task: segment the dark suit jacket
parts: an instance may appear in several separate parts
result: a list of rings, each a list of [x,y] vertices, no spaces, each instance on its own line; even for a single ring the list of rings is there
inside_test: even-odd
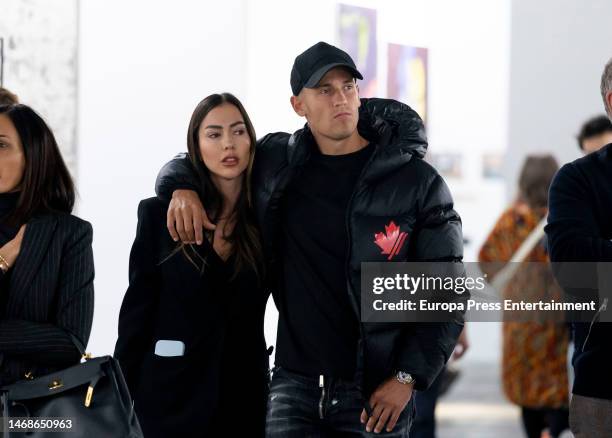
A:
[[[24,378],[28,371],[36,377],[64,368],[79,362],[81,354],[71,338],[71,333],[84,345],[88,343],[93,317],[94,295],[93,283],[94,273],[92,246],[92,228],[89,223],[69,214],[47,214],[30,220],[27,225],[18,257],[10,272],[6,313],[0,319],[0,384],[8,384]]]
[[[606,280],[598,272],[595,262],[612,262],[612,143],[597,151],[564,165],[557,173],[550,187],[548,224],[545,229],[547,235],[551,261],[555,264],[555,271],[563,269],[562,262],[583,262],[580,266],[582,278],[598,279],[593,284],[606,284]],[[573,393],[582,396],[612,400],[612,345],[610,341],[612,337],[612,326],[603,316],[600,322],[573,322],[574,342],[576,346],[572,362],[575,373]],[[576,282],[572,277],[572,285],[560,278],[560,283],[568,295],[581,301],[596,300],[609,296],[609,289],[580,288],[576,287],[582,280]]]
[[[166,223],[167,204],[156,198],[149,198],[141,202],[138,208],[138,226],[130,257],[129,284],[121,308],[119,319],[119,334],[115,351],[134,401],[136,412],[146,437],[191,436],[218,436],[210,431],[225,411],[223,399],[233,399],[231,415],[239,415],[240,421],[229,426],[232,433],[242,426],[250,428],[250,437],[262,434],[265,414],[265,394],[268,360],[263,332],[263,316],[268,295],[256,285],[255,275],[240,275],[239,280],[228,282],[228,272],[222,270],[230,267],[210,252],[210,243],[196,247],[199,254],[207,259],[207,265],[202,276],[181,252],[168,257],[176,247],[167,230]],[[153,354],[157,340],[182,341],[185,346],[184,356],[164,357]]]

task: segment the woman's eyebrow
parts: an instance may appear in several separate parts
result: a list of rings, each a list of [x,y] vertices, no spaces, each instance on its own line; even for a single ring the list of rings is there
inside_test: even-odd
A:
[[[223,127],[219,125],[209,125],[204,128],[206,129],[223,129]],[[230,125],[230,128],[241,124],[245,124],[244,121],[236,121]]]

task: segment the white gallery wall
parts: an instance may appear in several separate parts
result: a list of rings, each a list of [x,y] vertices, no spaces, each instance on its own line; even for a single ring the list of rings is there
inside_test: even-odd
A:
[[[576,141],[576,136],[583,122],[593,116],[605,113],[601,96],[599,91],[601,74],[606,61],[612,57],[612,2],[608,0],[536,0],[512,0],[512,26],[509,123],[509,135],[505,174],[509,187],[514,188],[523,157],[530,153],[552,153],[561,164],[581,156]],[[515,191],[509,190],[509,196]]]

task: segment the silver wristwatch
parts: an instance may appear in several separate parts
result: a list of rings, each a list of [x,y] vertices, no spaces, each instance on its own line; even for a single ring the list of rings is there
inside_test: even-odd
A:
[[[415,379],[413,378],[411,374],[402,371],[398,371],[395,376],[398,382],[399,382],[406,385],[414,383]]]

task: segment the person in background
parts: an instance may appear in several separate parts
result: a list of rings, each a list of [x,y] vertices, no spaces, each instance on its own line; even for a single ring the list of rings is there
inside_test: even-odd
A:
[[[3,87],[0,87],[0,105],[10,105],[19,103],[18,101],[18,97],[13,93],[7,89]]]
[[[115,351],[134,400],[136,413],[146,437],[262,437],[264,433],[268,376],[268,357],[264,336],[264,311],[269,294],[263,286],[264,269],[259,234],[253,223],[249,187],[255,148],[255,133],[248,115],[239,100],[229,93],[210,95],[200,102],[194,111],[188,129],[187,146],[198,181],[198,191],[217,224],[216,230],[207,234],[202,246],[174,243],[166,229],[167,203],[155,198],[143,199],[138,208],[138,227],[130,258],[130,283],[123,302],[119,318],[119,334]]]
[[[539,438],[546,428],[551,437],[555,438],[568,427],[568,402],[567,352],[569,341],[569,331],[565,323],[549,321],[508,321],[503,322],[502,380],[504,392],[510,401],[521,407],[523,425],[528,438]],[[508,262],[526,239],[547,214],[549,186],[558,167],[556,160],[550,155],[540,156],[527,156],[520,174],[518,200],[502,214],[480,250],[479,257],[482,271],[492,280],[496,273],[493,262]],[[526,257],[525,262],[540,262],[524,265],[515,275],[502,292],[503,299],[530,299],[537,294],[540,298],[554,294],[558,300],[562,294],[550,287],[553,280],[551,271],[541,269],[543,263],[548,263],[549,257],[543,239]]]
[[[89,223],[71,215],[75,199],[73,182],[51,131],[41,117],[26,105],[0,105],[0,385],[5,385],[27,378],[39,377],[80,362],[82,348],[88,343],[93,318],[94,298],[93,279],[92,228]]]
[[[597,151],[606,145],[612,143],[612,123],[607,115],[600,115],[586,121],[583,125],[577,137],[579,147],[585,155]]]
[[[549,200],[550,209],[546,231],[549,241],[551,262],[555,263],[572,262],[587,262],[587,270],[590,263],[612,261],[612,144],[608,144],[597,151],[563,166],[555,177],[551,186]],[[607,437],[612,436],[612,343],[612,325],[607,322],[597,322],[597,314],[591,322],[575,322],[572,326],[576,349],[572,360],[575,376],[570,407],[570,422],[572,431],[577,438]],[[607,63],[602,74],[600,90],[608,117],[612,120],[612,58]],[[569,296],[578,296],[569,288],[564,289]]]

